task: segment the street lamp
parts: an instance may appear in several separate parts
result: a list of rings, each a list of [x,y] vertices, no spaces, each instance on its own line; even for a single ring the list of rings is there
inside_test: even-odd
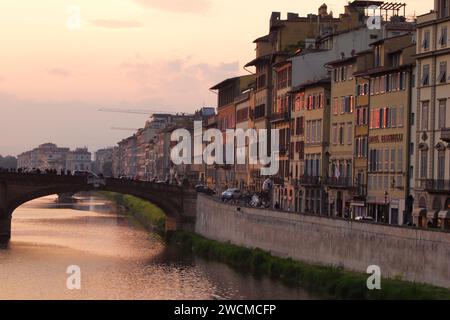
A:
[[[385,190],[384,194],[385,200],[385,210],[383,210],[383,214],[382,219],[384,224],[385,222],[385,214],[387,214],[388,209],[388,205],[387,203],[388,199],[388,195],[389,195],[388,191]]]

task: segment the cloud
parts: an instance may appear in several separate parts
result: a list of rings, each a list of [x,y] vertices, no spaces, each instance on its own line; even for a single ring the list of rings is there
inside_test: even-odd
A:
[[[239,65],[238,61],[215,64],[199,63],[194,62],[189,58],[181,58],[169,60],[160,60],[148,62],[137,54],[135,57],[125,62],[120,66],[120,70],[124,73],[126,77],[134,81],[139,95],[142,99],[150,99],[154,101],[159,101],[163,104],[175,105],[179,107],[198,107],[203,103],[216,104],[216,96],[210,93],[208,88],[224,79],[238,75],[239,71]],[[203,101],[206,97],[209,101]]]
[[[137,21],[114,20],[102,19],[98,19],[96,20],[92,20],[89,22],[93,25],[97,27],[113,29],[136,28],[138,28],[143,27],[141,23]]]
[[[71,74],[68,70],[61,68],[52,68],[47,70],[47,72],[51,75],[59,77],[66,78],[71,76]]]
[[[143,6],[155,9],[174,12],[181,13],[204,13],[209,9],[210,5],[210,0],[132,0],[135,2]]]

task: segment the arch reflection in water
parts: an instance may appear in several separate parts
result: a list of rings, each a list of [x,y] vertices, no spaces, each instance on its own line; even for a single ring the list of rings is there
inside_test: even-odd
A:
[[[0,251],[0,282],[2,286],[0,293],[0,299],[200,299],[308,299],[312,297],[300,289],[292,289],[266,278],[256,278],[250,275],[242,274],[221,263],[208,262],[196,257],[185,255],[177,249],[166,245],[155,234],[149,234],[130,218],[118,214],[115,206],[106,199],[86,194],[77,196],[78,201],[74,203],[56,203],[56,195],[35,200],[24,205],[17,209],[13,217],[13,239],[8,250]],[[69,265],[76,265],[81,267],[81,290],[67,290],[66,285],[66,270]]]

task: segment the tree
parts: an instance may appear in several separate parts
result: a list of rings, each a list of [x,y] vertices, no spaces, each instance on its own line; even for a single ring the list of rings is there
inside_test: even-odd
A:
[[[113,172],[112,168],[113,166],[112,161],[108,161],[104,163],[102,169],[102,174],[106,177],[111,177],[113,176]]]
[[[12,169],[16,169],[17,167],[17,158],[10,156],[2,157],[0,154],[0,166],[1,168]]]

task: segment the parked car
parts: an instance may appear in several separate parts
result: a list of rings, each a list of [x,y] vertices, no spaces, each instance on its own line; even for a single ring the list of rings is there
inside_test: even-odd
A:
[[[364,217],[365,216],[360,216],[355,218],[356,221],[369,222],[374,222],[374,221],[373,217],[368,216]]]
[[[222,201],[224,201],[240,199],[242,195],[242,193],[239,189],[235,188],[232,188],[228,189],[222,193]]]
[[[205,185],[200,185],[202,184],[195,186],[195,190],[199,193],[203,193],[209,195],[213,195],[215,194],[215,190]]]

